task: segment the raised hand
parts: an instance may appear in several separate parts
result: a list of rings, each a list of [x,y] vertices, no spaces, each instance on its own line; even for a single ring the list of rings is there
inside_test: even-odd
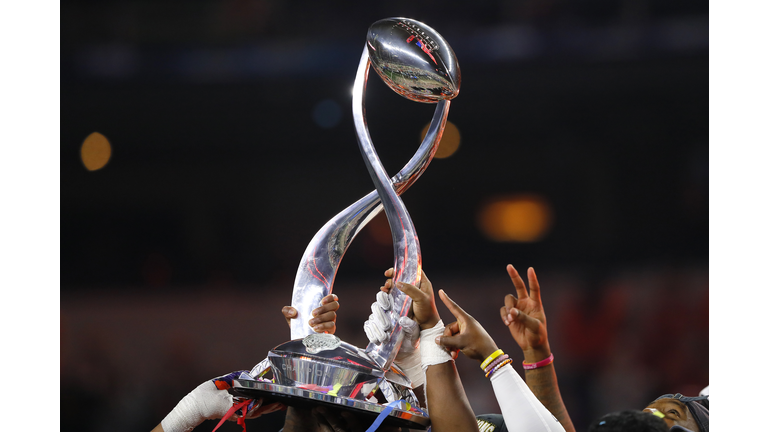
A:
[[[412,301],[411,311],[413,314],[413,320],[417,322],[422,330],[429,329],[433,327],[441,320],[435,304],[432,285],[422,269],[420,287],[402,282],[397,282],[397,288],[407,295],[411,297]],[[389,269],[384,274],[389,278],[381,290],[388,293],[391,288],[392,284],[393,269]]]
[[[525,284],[513,265],[507,265],[506,269],[516,289],[517,297],[511,294],[506,295],[504,301],[505,305],[499,309],[502,320],[519,346],[523,351],[525,362],[530,364],[542,361],[550,356],[551,350],[547,336],[546,319],[542,303],[539,283],[533,268],[528,269],[529,294]],[[525,371],[526,383],[536,397],[557,419],[567,432],[576,432],[561,396],[553,363],[548,366]]]
[[[336,312],[340,306],[338,301],[338,297],[334,294],[330,294],[321,299],[321,306],[312,311],[313,318],[308,321],[309,324],[316,333],[323,333],[334,334],[336,329],[335,320],[336,322]],[[298,313],[296,309],[290,306],[283,306],[282,312],[290,328],[291,320],[297,317]]]
[[[402,369],[411,381],[415,392],[421,403],[424,404],[423,391],[425,376],[421,360],[421,353],[419,349],[420,333],[420,324],[408,316],[401,316],[398,320],[403,332],[403,341],[394,361]],[[391,318],[384,312],[392,309],[393,301],[390,292],[392,288],[392,278],[395,270],[391,268],[384,272],[387,280],[377,295],[377,301],[371,306],[372,314],[364,325],[364,329],[370,341],[377,344],[388,340],[391,334]],[[422,270],[420,286],[426,288],[428,283],[431,293],[431,284]],[[414,293],[420,293],[420,289],[410,285],[405,290],[412,288]],[[413,308],[416,302],[412,302],[408,315],[413,316]],[[420,316],[424,315],[420,307]]]
[[[523,280],[515,268],[510,263],[506,269],[516,289],[517,297],[511,294],[506,295],[504,301],[505,305],[499,309],[502,320],[509,330],[512,336],[523,351],[527,361],[538,361],[549,356],[550,350],[547,336],[546,319],[541,299],[540,286],[533,268],[528,268],[528,279],[530,287],[530,296]]]
[[[477,360],[481,362],[498,349],[494,341],[477,320],[467,313],[457,304],[441,289],[439,294],[442,301],[454,316],[457,321],[447,325],[443,334],[443,336],[436,338],[435,342],[453,352],[459,350],[470,358]]]

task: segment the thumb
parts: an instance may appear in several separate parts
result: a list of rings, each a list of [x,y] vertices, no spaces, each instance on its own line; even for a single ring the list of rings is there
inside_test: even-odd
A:
[[[435,343],[453,352],[462,350],[466,344],[462,339],[462,335],[455,335],[453,336],[440,336],[435,339]]]
[[[448,336],[452,336],[460,333],[460,327],[459,322],[455,321],[445,326],[444,332],[443,335]]]
[[[413,285],[407,283],[401,282],[397,282],[396,286],[404,293],[409,296],[410,296],[413,301],[417,303],[422,303],[428,300],[428,295]]]
[[[443,336],[450,336],[459,335],[460,331],[459,322],[455,321],[445,326]],[[449,349],[451,357],[455,360],[458,356],[459,350],[455,349]],[[439,343],[441,338],[436,338],[436,342]],[[450,338],[449,341],[450,343]]]
[[[289,327],[291,326],[291,319],[296,318],[297,316],[297,310],[291,306],[284,306],[282,309],[282,313],[284,316]]]
[[[516,308],[511,308],[508,315],[507,319],[510,320],[510,323],[519,323],[523,325],[526,329],[533,331],[538,331],[540,322],[536,319],[533,318]]]

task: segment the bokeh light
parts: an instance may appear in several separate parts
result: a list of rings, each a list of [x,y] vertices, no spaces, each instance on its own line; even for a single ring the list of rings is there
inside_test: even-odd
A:
[[[105,136],[98,132],[93,132],[85,139],[81,147],[81,159],[85,167],[90,171],[98,170],[104,167],[110,159],[112,150],[109,141]]]
[[[450,121],[446,121],[446,123],[442,137],[437,151],[434,156],[436,158],[441,159],[449,157],[457,151],[460,145],[461,137],[458,127]],[[429,123],[423,129],[421,133],[421,139],[423,140],[429,128]]]
[[[488,239],[498,242],[535,242],[544,238],[549,231],[553,221],[553,213],[550,205],[546,199],[537,195],[527,194],[494,198],[482,206],[478,214],[478,227]]]

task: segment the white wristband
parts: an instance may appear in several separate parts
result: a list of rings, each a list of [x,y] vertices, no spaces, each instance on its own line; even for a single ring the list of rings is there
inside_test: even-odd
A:
[[[448,350],[441,346],[435,343],[435,338],[442,335],[445,328],[441,319],[433,328],[420,331],[420,346],[422,367],[425,371],[428,366],[440,364],[453,360]]]

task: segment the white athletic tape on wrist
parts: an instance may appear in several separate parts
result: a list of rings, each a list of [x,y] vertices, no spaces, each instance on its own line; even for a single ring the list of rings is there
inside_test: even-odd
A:
[[[218,419],[225,415],[232,406],[233,402],[232,395],[225,391],[217,389],[215,384],[211,381],[206,381],[184,397],[177,405],[161,422],[161,426],[165,432],[188,432],[193,430],[197,426],[207,419]]]
[[[435,343],[435,338],[442,335],[445,328],[441,319],[433,328],[424,330],[421,331],[420,336],[421,340],[420,345],[422,368],[425,369],[429,366],[440,364],[453,360],[448,350],[441,346]]]

